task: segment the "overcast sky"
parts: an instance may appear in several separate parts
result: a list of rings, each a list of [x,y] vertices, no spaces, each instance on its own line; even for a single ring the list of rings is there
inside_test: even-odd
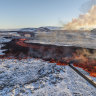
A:
[[[63,23],[65,23],[69,22],[73,18],[78,17],[81,12],[80,9],[82,5],[83,4],[87,1],[89,0],[0,0],[0,29],[18,28],[27,27],[32,27],[49,26],[61,26],[63,21]]]

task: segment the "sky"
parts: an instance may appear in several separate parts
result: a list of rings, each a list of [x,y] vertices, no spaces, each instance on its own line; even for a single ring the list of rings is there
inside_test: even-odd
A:
[[[30,27],[34,27],[49,26],[61,26],[66,23],[72,20],[72,18],[76,18],[77,17],[82,13],[80,9],[81,9],[82,4],[83,4],[87,1],[89,0],[0,0],[0,29],[9,29]]]

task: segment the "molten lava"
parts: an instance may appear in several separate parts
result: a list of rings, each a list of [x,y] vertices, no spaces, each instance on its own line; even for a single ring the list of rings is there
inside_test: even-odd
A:
[[[63,65],[61,66],[68,65],[70,63],[71,63],[76,67],[82,68],[82,69],[86,71],[91,75],[89,76],[93,76],[96,77],[96,58],[94,58],[96,53],[96,50],[92,49],[88,49],[79,47],[69,46],[63,46],[49,45],[34,43],[25,43],[25,40],[27,39],[13,39],[12,41],[5,43],[4,42],[4,46],[0,49],[6,49],[8,50],[4,51],[5,55],[1,55],[0,58],[3,59],[12,59],[12,58],[21,60],[22,59],[34,58],[38,59],[42,59],[46,61],[49,61],[51,63],[56,63],[58,65]]]

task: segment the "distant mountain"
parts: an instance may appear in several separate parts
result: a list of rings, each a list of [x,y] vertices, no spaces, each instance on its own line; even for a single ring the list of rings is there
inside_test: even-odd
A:
[[[51,26],[47,26],[45,27],[51,30],[62,30],[64,28],[60,27]]]
[[[51,26],[47,26],[45,27],[33,28],[23,28],[18,30],[18,31],[22,31],[35,32],[44,32],[42,31],[47,32],[51,30],[61,30],[62,27],[55,27]]]
[[[49,32],[51,30],[62,30],[62,27],[49,26],[44,26],[46,27],[33,28],[26,28],[14,29],[8,29],[4,30],[6,29],[1,29],[0,31],[5,31],[3,32],[7,31],[5,32],[10,31],[16,31],[29,32]]]
[[[22,28],[17,31],[25,31],[32,32],[36,30],[38,28]]]
[[[38,28],[23,28],[17,31],[28,32],[26,31],[31,32],[44,32],[42,31],[47,32],[51,30],[45,27],[40,27]]]
[[[50,31],[50,29],[46,27],[39,27],[39,29],[38,27],[36,31],[39,32],[44,32],[42,31],[46,32]]]

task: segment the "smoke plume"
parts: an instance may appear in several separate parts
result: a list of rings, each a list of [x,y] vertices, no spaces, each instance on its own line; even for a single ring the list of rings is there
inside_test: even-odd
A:
[[[65,25],[64,28],[68,30],[72,30],[85,29],[87,30],[88,29],[96,28],[96,4],[95,6],[96,0],[91,0],[93,2],[94,1],[94,3],[91,3],[90,6],[93,6],[91,8],[87,13],[79,15],[80,16],[76,19],[72,19],[72,21]]]

